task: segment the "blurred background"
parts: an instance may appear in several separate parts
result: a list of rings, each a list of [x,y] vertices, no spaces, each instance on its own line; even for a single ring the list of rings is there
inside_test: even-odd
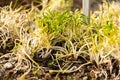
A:
[[[30,8],[30,7],[33,2],[33,5],[39,7],[37,8],[42,9],[46,7],[49,7],[53,10],[57,10],[55,9],[60,10],[70,10],[75,11],[77,9],[81,9],[82,5],[82,0],[0,0],[0,6],[2,7],[8,5],[12,2],[12,7],[15,8],[21,6],[21,5],[25,7],[23,8]],[[99,9],[99,5],[103,3],[103,1],[111,2],[112,1],[116,1],[120,2],[120,0],[91,0],[91,8],[93,11]]]

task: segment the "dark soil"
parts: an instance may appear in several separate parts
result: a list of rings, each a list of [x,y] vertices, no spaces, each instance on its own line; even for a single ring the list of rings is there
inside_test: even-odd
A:
[[[76,60],[74,60],[71,58],[72,59],[71,61],[69,60],[70,63],[73,63],[71,67],[72,68],[77,69],[75,68],[79,68],[77,71],[71,72],[59,72],[58,66],[54,65],[56,64],[54,61],[54,64],[48,64],[48,62],[52,60],[51,57],[45,59],[41,59],[41,57],[36,56],[35,55],[33,59],[40,65],[41,69],[35,74],[33,72],[38,68],[31,62],[29,63],[32,63],[32,67],[29,73],[25,76],[26,80],[58,80],[106,80],[119,80],[120,78],[120,70],[119,66],[120,64],[118,60],[112,57],[111,56],[111,61],[107,61],[102,63],[98,65],[97,65],[95,61],[90,61],[88,56],[84,57],[86,58],[80,57]],[[30,65],[27,65],[27,60],[22,60],[20,65],[17,65],[19,60],[18,59],[16,55],[11,53],[6,54],[8,55],[2,57],[0,61],[0,80],[17,80],[17,77],[18,79],[19,80],[24,80],[19,78],[22,75],[26,72]],[[64,64],[67,64],[67,62],[63,61],[59,61],[61,66]],[[58,72],[52,72],[51,74],[50,70],[58,70]],[[7,65],[7,67],[4,65],[8,64],[9,63],[9,65]],[[79,67],[79,66],[84,65],[80,68]],[[16,66],[18,66],[19,67],[15,69]],[[85,63],[90,62],[89,64],[88,64]],[[83,64],[87,64],[86,65],[85,65]]]

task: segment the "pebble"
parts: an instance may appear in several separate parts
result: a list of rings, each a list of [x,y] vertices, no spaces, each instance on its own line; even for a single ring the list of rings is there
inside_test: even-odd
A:
[[[51,75],[48,73],[45,74],[45,79],[50,80],[51,80]]]
[[[88,78],[89,77],[85,76],[84,75],[83,80],[88,80]]]
[[[13,65],[9,62],[8,62],[3,65],[5,69],[9,69],[13,68]]]

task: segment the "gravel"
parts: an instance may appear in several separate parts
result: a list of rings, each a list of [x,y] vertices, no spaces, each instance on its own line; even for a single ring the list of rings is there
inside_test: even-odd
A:
[[[9,62],[8,62],[3,65],[5,69],[9,69],[13,68],[13,65]]]

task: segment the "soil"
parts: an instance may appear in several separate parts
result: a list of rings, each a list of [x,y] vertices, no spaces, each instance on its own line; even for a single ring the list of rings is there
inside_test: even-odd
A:
[[[29,58],[28,60],[26,59],[20,60],[22,61],[18,63],[18,55],[17,55],[14,53],[7,53],[6,55],[2,55],[2,57],[0,59],[0,80],[119,80],[120,78],[120,66],[119,68],[120,62],[118,60],[112,57],[111,56],[111,61],[101,62],[103,63],[98,64],[94,61],[90,61],[88,56],[84,57],[80,57],[79,56],[77,60],[75,60],[71,57],[68,58],[68,57],[65,59],[69,59],[69,63],[73,63],[71,67],[73,70],[77,69],[76,71],[72,72],[67,71],[65,72],[58,70],[58,66],[54,65],[58,63],[50,64],[47,63],[51,60],[52,60],[51,57],[44,59],[43,59],[37,55],[35,55],[33,59],[40,65],[40,70],[35,73],[34,73],[37,68],[36,65],[29,61]],[[30,68],[30,65],[31,63],[31,66],[32,65],[29,73],[23,78],[19,77],[22,75]],[[60,61],[59,61],[61,66],[68,63],[68,62]],[[50,72],[50,70],[55,70],[52,72]]]

